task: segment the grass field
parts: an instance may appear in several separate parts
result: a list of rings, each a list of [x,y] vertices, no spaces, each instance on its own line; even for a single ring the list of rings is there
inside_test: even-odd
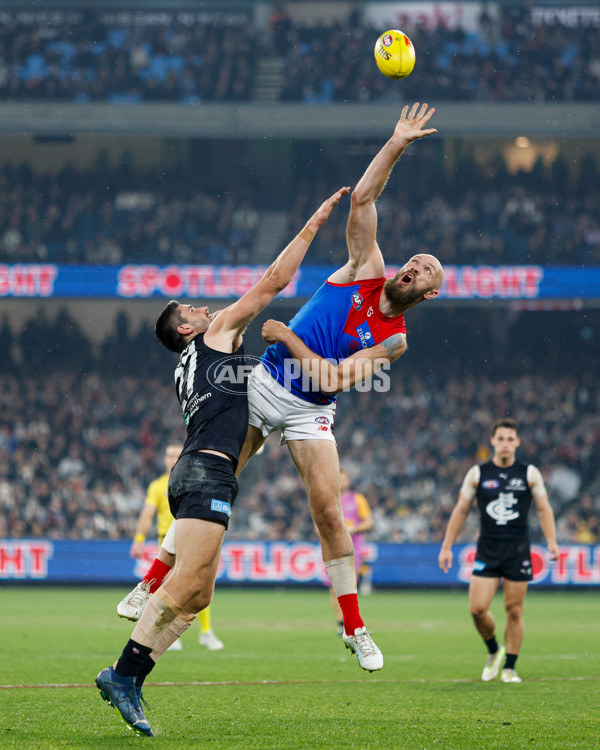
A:
[[[335,634],[327,591],[219,589],[212,609],[215,630],[227,646],[222,652],[208,652],[197,644],[197,625],[183,637],[184,651],[166,653],[150,676],[144,693],[152,708],[147,714],[157,738],[137,738],[102,699],[93,684],[96,673],[117,658],[131,632],[131,624],[116,617],[115,606],[125,589],[6,588],[0,590],[0,748],[123,748],[146,743],[165,748],[263,749],[272,748],[409,748],[503,748],[600,748],[600,601],[597,592],[578,593],[530,591],[526,604],[526,638],[518,666],[523,684],[481,683],[479,679],[486,653],[469,619],[466,592],[376,592],[362,599],[363,614],[386,658],[383,671],[372,674],[363,672]],[[502,632],[505,621],[499,596],[492,607]]]

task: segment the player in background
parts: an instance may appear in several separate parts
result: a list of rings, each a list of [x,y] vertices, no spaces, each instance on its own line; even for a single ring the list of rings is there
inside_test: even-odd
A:
[[[96,676],[96,684],[105,700],[118,711],[128,726],[140,735],[155,736],[142,707],[142,685],[166,649],[189,628],[198,613],[211,603],[221,548],[237,494],[236,468],[247,430],[248,418],[247,370],[243,347],[243,334],[250,323],[290,282],[297,271],[313,238],[341,197],[350,191],[343,187],[322,204],[299,233],[268,268],[262,278],[240,298],[217,314],[211,315],[207,307],[196,307],[171,300],[157,319],[155,333],[160,343],[180,356],[175,372],[175,385],[187,430],[187,437],[181,454],[169,478],[169,504],[174,517],[176,564],[167,579],[148,601],[121,655],[113,665],[105,668]],[[228,380],[228,388],[218,387],[223,372],[234,372],[235,377]]]
[[[356,654],[360,667],[371,672],[383,668],[383,656],[365,626],[359,608],[352,541],[344,520],[340,503],[339,461],[333,430],[336,394],[368,379],[378,370],[397,360],[407,349],[404,314],[408,309],[437,296],[443,280],[443,269],[438,259],[426,253],[415,254],[392,278],[385,279],[385,263],[377,239],[377,201],[396,163],[410,143],[437,132],[427,126],[435,110],[419,103],[404,108],[391,137],[373,159],[353,191],[346,235],[349,256],[346,264],[332,274],[287,326],[277,321],[267,321],[263,327],[263,337],[270,345],[249,378],[250,419],[247,436],[239,458],[237,475],[262,446],[267,436],[281,430],[281,442],[287,444],[297,469],[305,484],[311,513],[320,537],[323,559],[343,615],[344,627],[343,642]]]
[[[554,516],[540,471],[533,465],[526,465],[516,460],[516,451],[520,444],[518,423],[512,419],[503,419],[493,424],[491,440],[494,455],[489,462],[471,467],[464,478],[457,503],[451,514],[438,558],[440,568],[446,573],[452,566],[452,546],[458,536],[475,501],[480,511],[480,532],[469,590],[470,611],[476,628],[484,641],[488,651],[488,657],[482,673],[482,681],[489,682],[499,674],[501,662],[505,658],[500,680],[509,683],[518,683],[522,681],[515,668],[524,635],[523,612],[528,583],[532,580],[532,571],[527,516],[533,501],[546,541],[551,560],[556,560],[560,552],[557,545]],[[502,578],[506,618],[505,646],[500,646],[496,640],[494,619],[489,609]]]
[[[145,540],[155,515],[157,527],[158,545],[160,549],[173,520],[168,501],[168,482],[171,471],[175,465],[183,448],[182,444],[173,443],[166,446],[163,458],[166,472],[149,484],[145,503],[139,516],[132,545],[130,551],[130,556],[137,559],[143,558]],[[138,620],[144,605],[150,595],[160,587],[157,577],[153,577],[152,568],[156,566],[155,562],[144,578],[136,587],[134,595],[129,594],[117,605],[117,612],[120,617],[134,621]],[[212,630],[211,615],[211,605],[197,614],[200,627],[199,644],[212,651],[222,650],[225,646]],[[174,563],[175,557],[174,552],[168,556],[169,564],[160,563],[159,574],[161,583]],[[178,651],[183,649],[182,641],[178,639],[169,647],[168,651]]]
[[[361,570],[366,563],[365,534],[373,528],[373,520],[368,502],[363,494],[350,490],[351,484],[349,473],[344,469],[340,469],[340,501],[346,525],[353,541],[356,574],[358,579]],[[332,606],[335,618],[338,624],[338,634],[341,638],[344,633],[342,612],[334,592],[330,586]]]

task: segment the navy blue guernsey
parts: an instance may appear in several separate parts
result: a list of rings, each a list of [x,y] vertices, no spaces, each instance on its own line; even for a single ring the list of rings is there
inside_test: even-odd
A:
[[[247,373],[250,368],[246,367],[243,346],[233,355],[214,350],[204,343],[204,334],[198,334],[188,345],[181,354],[179,363],[175,371],[175,386],[187,428],[187,435],[182,454],[204,449],[216,450],[231,456],[236,466],[248,427]]]
[[[529,541],[527,518],[532,499],[532,495],[527,480],[527,465],[517,462],[506,468],[498,467],[491,461],[480,466],[480,480],[475,493],[481,517],[481,539],[497,541]]]

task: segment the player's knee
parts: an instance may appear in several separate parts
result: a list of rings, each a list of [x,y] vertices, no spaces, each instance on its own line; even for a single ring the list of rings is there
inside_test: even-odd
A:
[[[212,597],[212,591],[201,591],[186,605],[185,610],[190,616],[194,617],[211,603]]]
[[[470,612],[471,616],[475,619],[479,619],[486,616],[488,610],[487,607],[474,603],[470,605]]]
[[[517,622],[522,619],[523,613],[523,605],[519,603],[516,604],[512,603],[508,603],[505,605],[505,609],[508,620],[509,619],[513,622]]]
[[[321,535],[328,537],[344,531],[346,526],[337,504],[332,502],[328,503],[318,504],[317,510],[313,510],[313,518]]]

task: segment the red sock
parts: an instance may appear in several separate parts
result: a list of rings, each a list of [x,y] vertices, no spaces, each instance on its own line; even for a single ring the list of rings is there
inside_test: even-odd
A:
[[[150,586],[150,593],[154,593],[161,585],[165,577],[171,571],[171,567],[157,558],[153,563],[143,580],[147,582],[152,582]]]
[[[356,593],[339,596],[338,601],[343,614],[344,630],[347,635],[353,635],[356,628],[360,628],[364,627],[364,622],[359,611],[358,598]]]

